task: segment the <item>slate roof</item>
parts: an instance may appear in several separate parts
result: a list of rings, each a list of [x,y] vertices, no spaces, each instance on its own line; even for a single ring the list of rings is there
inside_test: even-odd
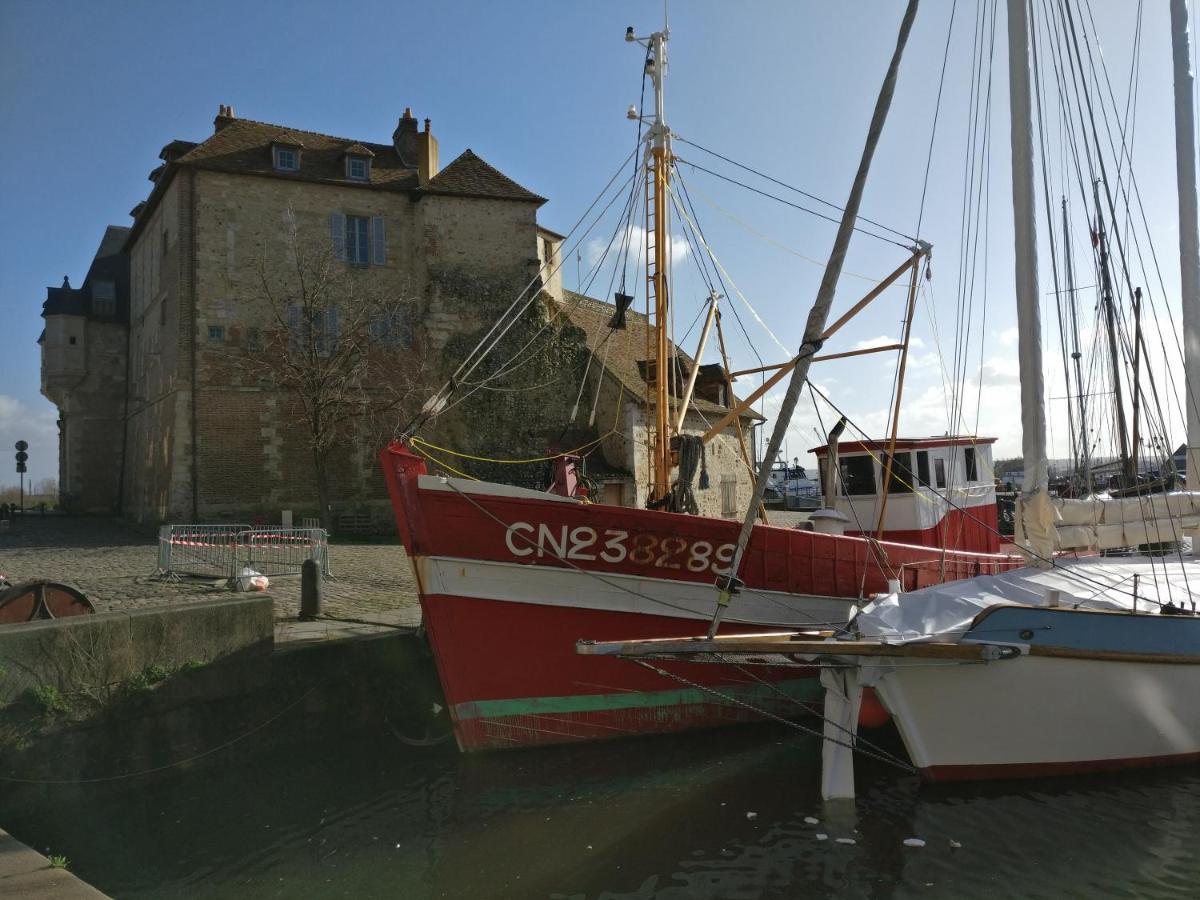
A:
[[[92,282],[100,279],[114,281],[116,305],[115,318],[126,322],[128,315],[129,260],[122,250],[131,229],[124,226],[109,225],[106,229],[81,287],[73,288],[68,285],[47,288],[47,298],[43,304],[42,316],[55,315],[69,315],[86,316],[92,313]]]
[[[154,208],[178,167],[187,167],[292,180],[352,185],[361,189],[412,192],[414,196],[430,194],[544,203],[545,199],[519,185],[468,149],[436,175],[424,188],[419,188],[417,168],[405,164],[392,144],[371,143],[221,114],[216,119],[217,131],[203,142],[175,140],[164,146],[159,154],[165,165],[151,174],[155,185],[148,198],[131,212],[135,219],[130,240],[139,234],[147,213]],[[300,171],[288,172],[275,170],[272,149],[275,142],[301,146]],[[344,161],[346,153],[371,157],[370,181],[348,178]]]
[[[641,364],[646,358],[648,323],[645,315],[631,309],[626,312],[627,330],[613,332],[607,325],[616,309],[613,305],[564,289],[564,316],[585,332],[587,345],[593,350],[597,362],[603,361],[607,371],[622,384],[629,396],[644,403],[646,383],[641,373]],[[696,396],[694,407],[712,422],[714,415],[723,416],[729,409]],[[692,361],[688,354],[669,345],[684,366],[691,367]],[[763,420],[759,414],[750,409],[743,418]]]
[[[391,144],[374,144],[245,119],[221,118],[222,125],[213,135],[179,158],[176,164],[209,170],[258,175],[295,180],[342,183],[382,190],[407,190],[417,187],[417,171],[405,165]],[[349,179],[345,173],[344,155],[349,148],[358,146],[373,153],[370,183]],[[271,149],[273,143],[300,144],[300,171],[282,172],[275,169]]]
[[[543,203],[546,199],[526,189],[489,164],[468,148],[458,157],[442,170],[422,189],[422,193],[473,197],[507,199]]]

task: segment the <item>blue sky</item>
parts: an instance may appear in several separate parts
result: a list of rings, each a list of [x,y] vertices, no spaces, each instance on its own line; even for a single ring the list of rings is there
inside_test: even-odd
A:
[[[404,106],[432,119],[444,164],[468,147],[549,201],[539,214],[543,224],[565,233],[633,145],[634,130],[623,114],[640,90],[640,51],[622,41],[627,24],[644,33],[661,25],[661,4],[638,2],[407,3],[363,1],[348,7],[298,0],[286,3],[0,2],[0,118],[6,130],[0,167],[0,309],[6,338],[0,360],[0,449],[22,436],[31,442],[31,477],[56,476],[54,409],[38,392],[39,311],[47,285],[81,281],[106,224],[129,224],[128,210],[147,195],[159,149],[170,140],[206,138],[219,103],[232,104],[239,116],[367,140],[387,141]],[[668,108],[671,127],[693,141],[838,203],[845,199],[902,10],[901,2],[676,2],[672,3]],[[683,167],[709,242],[738,287],[786,348],[795,351],[821,272],[831,242],[834,226]],[[953,341],[972,39],[977,4],[959,0],[921,236],[935,244],[932,282],[914,326],[915,347],[901,431],[938,434],[948,428],[933,321],[948,356]],[[983,433],[1001,437],[998,456],[1018,452],[1015,366],[1005,41],[1001,26],[992,72],[994,108],[985,281],[980,273],[965,415]],[[907,234],[915,229],[951,0],[927,0],[922,4],[862,212]],[[1170,295],[1177,285],[1173,132],[1166,3],[1150,3],[1144,14],[1134,163]],[[814,379],[864,427],[882,430],[894,362],[881,356],[814,369]],[[1114,0],[1091,0],[1105,54],[1123,104],[1137,5]],[[894,290],[841,335],[837,350],[899,334],[902,298]],[[728,321],[735,368],[782,360],[784,353],[733,298],[747,327],[749,341]],[[852,247],[846,271],[878,279],[905,258],[904,249],[860,236]],[[682,332],[705,294],[685,257],[675,293]],[[807,406],[788,436],[791,456],[814,444],[816,418]],[[834,310],[843,309],[871,286],[865,278],[844,277]],[[1062,453],[1065,427],[1051,406],[1053,438]],[[679,155],[709,165],[700,151],[678,145]],[[1042,262],[1042,285],[1049,291],[1049,262]]]

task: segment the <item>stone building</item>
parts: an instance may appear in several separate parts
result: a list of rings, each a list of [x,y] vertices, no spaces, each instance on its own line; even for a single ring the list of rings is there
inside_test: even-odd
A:
[[[125,238],[116,255],[128,269],[127,282],[117,279],[112,317],[96,316],[92,271],[79,292],[48,291],[43,362],[44,391],[63,411],[62,483],[73,491],[90,484],[85,510],[119,509],[137,522],[277,521],[285,508],[300,516],[317,514],[314,459],[297,400],[238,363],[270,349],[264,339],[279,317],[278,296],[293,292],[302,247],[322,247],[336,276],[375,294],[405,299],[404,309],[372,333],[373,353],[390,353],[428,397],[523,290],[536,298],[496,349],[495,359],[504,360],[527,346],[520,373],[493,390],[471,388],[420,432],[429,442],[467,456],[430,459],[478,476],[529,484],[546,484],[547,468],[502,462],[565,449],[581,434],[602,448],[588,457],[609,501],[638,506],[646,499],[644,320],[630,313],[630,329],[615,335],[603,362],[592,355],[604,340],[612,306],[563,291],[558,274],[562,237],[536,223],[543,200],[467,150],[441,169],[437,139],[406,110],[388,144],[370,143],[239,118],[222,105],[211,135],[201,142],[174,140],[162,148],[148,199],[133,209],[134,226],[106,233],[103,260]],[[386,527],[392,518],[375,457],[380,445],[415,409],[397,409],[390,427],[347,427],[331,456],[328,521],[334,526]],[[700,499],[705,512],[721,516],[748,497],[751,482],[729,432],[710,445],[708,467],[714,489]],[[724,373],[701,379],[691,430],[723,408]],[[322,340],[338,341],[338,304],[327,309]],[[582,379],[588,379],[586,413],[570,421]],[[100,432],[110,441],[103,460],[91,452]],[[80,476],[90,465],[98,470],[94,479]],[[89,353],[76,349],[85,331]]]
[[[67,277],[60,288],[49,288],[43,306],[44,330],[39,339],[41,354],[41,392],[58,407],[60,503],[66,508],[89,513],[120,513],[121,466],[124,455],[125,386],[127,379],[127,344],[129,313],[129,259],[123,249],[130,229],[109,225],[80,288],[72,288]]]

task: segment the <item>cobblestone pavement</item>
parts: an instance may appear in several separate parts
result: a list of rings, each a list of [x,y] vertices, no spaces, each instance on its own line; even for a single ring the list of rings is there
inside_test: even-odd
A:
[[[157,538],[135,530],[121,520],[96,517],[47,516],[28,516],[0,535],[0,571],[14,583],[42,578],[72,583],[90,597],[99,612],[118,611],[165,603],[182,603],[232,595],[223,580],[187,578],[173,582],[156,579]],[[391,625],[417,625],[421,619],[412,571],[403,549],[395,544],[335,543],[328,548],[331,578],[324,583],[324,611],[329,620],[354,620]],[[271,578],[269,589],[284,638],[293,629],[301,640],[320,635],[321,628],[293,626],[299,611],[300,579],[296,576]]]

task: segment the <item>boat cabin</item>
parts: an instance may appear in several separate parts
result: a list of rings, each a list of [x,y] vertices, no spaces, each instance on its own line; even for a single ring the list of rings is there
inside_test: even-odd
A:
[[[882,537],[891,541],[960,550],[995,553],[1000,548],[992,451],[996,439],[969,436],[897,439],[888,485],[884,488],[888,440],[838,443],[837,448],[836,483],[837,511],[846,517],[846,534],[877,535],[881,507],[884,513]],[[809,451],[817,455],[822,483],[828,483],[830,447],[822,446]]]

